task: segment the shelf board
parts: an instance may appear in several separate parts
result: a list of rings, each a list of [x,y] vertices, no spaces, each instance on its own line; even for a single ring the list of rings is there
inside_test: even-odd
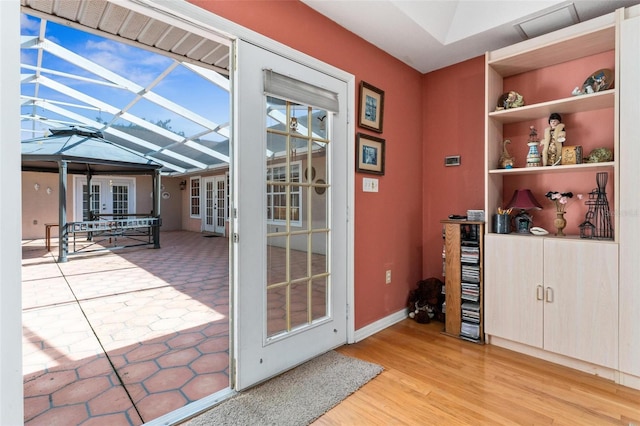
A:
[[[441,222],[439,223],[445,224],[449,223],[454,224],[475,225],[481,225],[485,223],[484,221],[472,221],[464,219],[444,219],[439,221]]]
[[[587,163],[572,165],[530,167],[506,169],[493,169],[489,170],[489,174],[510,175],[541,174],[554,173],[563,173],[572,172],[589,171],[593,170],[608,171],[614,169],[615,162],[603,162],[599,163]]]
[[[553,234],[553,230],[550,230],[550,233],[546,235],[536,235],[529,233],[521,233],[513,232],[506,234],[500,234],[492,232],[485,234],[491,238],[520,238],[543,239],[556,239],[566,241],[570,241],[573,243],[585,243],[590,244],[594,243],[599,244],[603,243],[610,244],[619,244],[613,239],[589,238],[582,238],[578,235],[574,234],[568,234],[564,236],[557,236]]]
[[[615,49],[615,23],[611,22],[603,28],[591,29],[585,28],[584,32],[567,36],[563,40],[557,41],[563,31],[553,33],[533,39],[490,53],[487,64],[503,77],[509,76],[554,65],[576,59],[593,55]],[[595,20],[594,23],[583,23],[564,30],[567,33],[579,30],[584,26],[596,25]],[[600,21],[605,20],[613,21],[613,15],[601,17]]]
[[[613,108],[615,103],[615,89],[610,89],[604,91],[591,94],[574,96],[557,100],[514,108],[491,112],[489,114],[490,119],[503,124],[539,119],[541,117],[547,117],[553,112],[564,114],[597,110],[607,108]]]

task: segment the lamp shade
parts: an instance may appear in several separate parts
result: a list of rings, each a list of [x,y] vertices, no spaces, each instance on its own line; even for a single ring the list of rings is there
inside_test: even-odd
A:
[[[507,209],[511,208],[523,210],[528,210],[533,209],[540,210],[543,208],[534,197],[530,189],[519,189],[514,191],[514,195],[506,207]]]

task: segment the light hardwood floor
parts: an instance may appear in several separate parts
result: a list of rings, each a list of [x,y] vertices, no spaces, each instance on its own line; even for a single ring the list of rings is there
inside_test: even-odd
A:
[[[601,378],[491,345],[478,345],[441,334],[443,324],[436,322],[424,325],[408,319],[358,343],[338,348],[341,353],[382,365],[385,371],[316,421],[314,426],[333,425],[544,425],[640,425],[640,391],[631,389]]]

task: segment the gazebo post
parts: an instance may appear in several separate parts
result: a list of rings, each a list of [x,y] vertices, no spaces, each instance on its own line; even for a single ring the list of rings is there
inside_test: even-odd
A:
[[[59,161],[59,217],[58,221],[59,225],[58,227],[59,233],[59,255],[58,260],[61,264],[67,261],[68,247],[68,237],[66,215],[66,193],[67,171],[67,161]]]
[[[161,184],[160,169],[155,169],[152,179],[153,191],[153,212],[152,217],[159,219],[160,217],[160,200]],[[160,248],[160,225],[158,222],[157,226],[152,226],[154,248]]]

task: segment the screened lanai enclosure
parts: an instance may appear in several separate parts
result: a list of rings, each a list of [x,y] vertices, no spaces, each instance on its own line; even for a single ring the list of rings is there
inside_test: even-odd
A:
[[[105,1],[80,2],[40,1],[24,0],[23,5],[21,55],[21,96],[22,140],[44,136],[49,129],[72,126],[93,128],[101,132],[106,139],[162,165],[161,175],[177,175],[228,166],[229,110],[229,40],[213,41],[154,20],[144,15]]]
[[[108,2],[64,2],[52,1],[24,1],[21,28],[21,138],[23,142],[23,171],[50,172],[52,167],[59,175],[58,189],[59,213],[57,221],[45,225],[48,246],[52,224],[59,240],[59,260],[65,262],[68,254],[76,252],[75,241],[81,235],[89,240],[101,235],[112,241],[126,234],[134,239],[127,244],[152,244],[159,248],[159,228],[161,224],[160,199],[163,194],[161,176],[188,176],[204,171],[229,170],[229,41],[205,39]],[[113,185],[113,176],[138,176],[151,175],[151,207],[143,211],[135,210],[137,205],[148,205],[148,200],[136,203],[136,193],[131,185]],[[104,186],[109,185],[109,209],[101,208],[100,179],[91,182],[92,176],[106,176]],[[67,181],[67,174],[81,174],[86,177],[83,181]],[[83,186],[82,193],[67,187],[68,182]],[[82,210],[71,208],[74,203],[83,205]],[[124,193],[113,195],[114,188]]]

